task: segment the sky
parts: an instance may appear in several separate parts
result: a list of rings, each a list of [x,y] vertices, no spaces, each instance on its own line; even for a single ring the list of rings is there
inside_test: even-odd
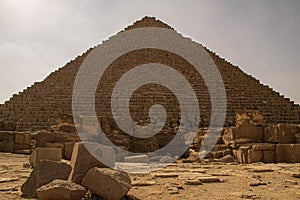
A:
[[[146,16],[153,16],[168,24],[184,35],[200,43],[235,65],[239,66],[243,71],[257,78],[264,84],[268,85],[295,102],[300,103],[300,14],[300,0],[255,0],[251,1],[245,0],[146,0],[62,0],[0,0],[0,104],[9,99],[12,95],[21,91],[35,82],[43,80],[49,73],[62,66],[91,47],[95,46],[134,22]]]

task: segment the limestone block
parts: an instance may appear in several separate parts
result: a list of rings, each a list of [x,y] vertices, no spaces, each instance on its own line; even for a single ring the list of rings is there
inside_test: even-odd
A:
[[[284,144],[295,143],[296,141],[296,133],[300,132],[300,129],[298,125],[290,124],[275,124],[277,125],[272,125],[265,128],[265,141],[271,143],[279,143]]]
[[[276,146],[275,144],[265,143],[254,143],[256,144],[252,144],[252,148],[255,150],[261,150],[265,151],[266,150],[270,150],[274,151],[276,147]]]
[[[127,173],[120,171],[113,170],[108,168],[91,168],[85,176],[82,181],[82,185],[89,189],[91,191],[99,196],[103,197],[105,199],[113,200],[122,199],[127,193],[131,187],[131,180]]]
[[[0,152],[4,152],[13,153],[14,151],[14,144],[13,142],[5,141],[1,141],[0,144]]]
[[[112,148],[107,146],[102,145],[97,143],[89,142],[78,142],[74,145],[71,159],[71,163],[72,171],[69,177],[69,181],[72,181],[76,183],[81,183],[82,180],[85,175],[91,168],[96,167],[104,168],[109,167],[113,167],[115,164],[115,154]]]
[[[264,150],[263,153],[263,162],[266,163],[274,163],[275,161],[275,150]]]
[[[79,200],[83,199],[83,198],[87,192],[87,190],[82,186],[81,185],[70,182],[63,180],[55,180],[50,183],[43,186],[37,189],[37,197],[41,200],[52,200],[56,199],[63,200]]]
[[[248,160],[247,164],[255,163],[256,162],[262,162],[263,160],[263,155],[262,151],[251,149],[249,150],[248,151]]]
[[[24,196],[32,197],[36,197],[36,193],[37,189],[43,185],[47,184],[51,182],[56,179],[66,180],[70,174],[71,168],[68,164],[60,162],[53,161],[47,160],[42,160],[37,164],[36,168],[34,168],[29,177],[23,185],[22,184],[21,190]]]
[[[31,155],[29,160],[30,164],[32,167],[36,167],[37,164],[42,160],[48,160],[57,161],[61,161],[62,157],[62,152],[61,148],[52,148],[41,147],[34,149]]]
[[[15,135],[15,144],[23,144],[30,145],[31,143],[31,134],[29,133],[20,132],[16,132]]]
[[[275,161],[278,163],[283,162],[292,163],[296,163],[300,162],[300,144],[277,144],[276,146],[275,157]]]
[[[64,151],[63,158],[67,160],[71,160],[73,149],[75,142],[68,142],[64,143]]]
[[[227,145],[235,143],[239,144],[248,143],[263,142],[264,138],[264,127],[260,126],[241,126],[237,127],[233,127],[226,129],[224,129],[222,137],[224,143]]]

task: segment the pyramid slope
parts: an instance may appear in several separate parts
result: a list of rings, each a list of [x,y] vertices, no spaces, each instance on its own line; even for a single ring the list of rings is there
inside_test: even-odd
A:
[[[34,84],[18,94],[14,95],[8,102],[0,105],[0,120],[16,123],[16,129],[21,131],[28,130],[36,130],[47,129],[52,125],[56,124],[61,114],[72,114],[72,92],[73,86],[78,69],[83,61],[92,49],[85,53],[56,71],[52,73],[42,81]],[[223,79],[227,95],[227,113],[225,126],[230,126],[235,125],[235,112],[238,110],[259,110],[263,115],[268,123],[300,123],[300,107],[296,104],[273,90],[267,86],[260,84],[260,82],[254,78],[209,50],[206,49],[209,54],[217,66]],[[167,52],[146,49],[123,56],[112,64],[107,72],[102,84],[107,85],[107,89],[102,87],[103,91],[97,91],[96,100],[96,107],[97,113],[105,118],[107,110],[110,106],[105,107],[107,98],[109,96],[111,89],[110,81],[116,81],[117,77],[124,73],[124,69],[128,70],[131,66],[146,63],[151,59],[170,66],[172,65],[176,68],[184,73],[185,77],[188,77],[192,84],[196,89],[201,115],[201,121],[200,126],[208,126],[210,117],[210,101],[208,92],[203,81],[197,80],[193,77],[194,73],[188,72],[180,67],[191,67],[180,58]],[[146,27],[159,27],[172,29],[170,26],[151,17],[146,17],[141,20],[126,28],[125,31],[133,28]],[[147,105],[141,112],[137,106],[132,110],[137,113],[142,113],[142,117],[132,116],[138,121],[147,120]],[[154,85],[149,88],[142,88],[137,92],[144,95],[148,91],[155,90]],[[177,101],[170,101],[168,102],[163,102],[171,111]],[[172,94],[162,88],[159,90],[171,98]],[[153,95],[156,102],[161,102],[162,97]],[[112,123],[108,120],[102,120],[102,126],[105,121],[110,124]],[[135,98],[141,98],[142,95],[137,94]],[[109,125],[111,130],[116,125]],[[122,69],[116,66],[125,66]],[[179,111],[173,110],[174,113]]]

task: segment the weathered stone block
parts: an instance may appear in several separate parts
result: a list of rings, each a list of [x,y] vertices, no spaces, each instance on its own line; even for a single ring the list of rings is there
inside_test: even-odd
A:
[[[23,144],[30,145],[31,143],[31,134],[27,133],[17,132],[15,134],[15,144]]]
[[[276,146],[275,144],[265,143],[255,143],[257,144],[252,144],[252,149],[257,150],[265,151],[266,150],[270,150],[274,151],[276,147]]]
[[[131,187],[131,180],[127,173],[110,169],[109,168],[103,169],[105,168],[93,168],[87,173],[83,179],[82,184],[84,186],[90,190],[94,193],[104,198],[105,199],[115,200],[120,199],[125,196]]]
[[[263,155],[262,151],[251,149],[249,150],[248,151],[248,161],[247,163],[249,164],[257,162],[262,162],[263,160]]]
[[[75,142],[68,142],[64,143],[64,153],[63,158],[67,160],[71,160],[73,149]]]
[[[300,132],[300,129],[298,125],[290,124],[277,124],[265,128],[265,141],[271,143],[279,143],[284,144],[295,143],[296,141],[296,133]]]
[[[36,193],[37,189],[43,185],[47,184],[51,182],[56,179],[67,180],[68,177],[71,171],[71,167],[67,164],[65,163],[47,160],[42,160],[37,164],[36,168],[34,168],[29,177],[23,185],[22,184],[21,190],[24,196],[32,197],[36,197]]]
[[[48,160],[57,161],[61,161],[62,157],[62,150],[59,148],[52,148],[41,147],[34,149],[31,155],[29,160],[30,164],[32,167],[36,167],[37,164],[42,160]]]
[[[263,162],[266,163],[274,163],[275,161],[275,150],[264,150],[263,153]]]
[[[277,144],[276,146],[275,157],[275,161],[278,163],[283,162],[292,163],[296,163],[300,162],[300,144]]]
[[[31,149],[31,145],[23,144],[14,144],[14,148],[15,152],[17,150],[30,150]]]
[[[0,131],[0,142],[3,141],[10,142],[14,143],[15,139],[15,132],[5,131]]]
[[[0,144],[0,152],[4,152],[13,153],[14,151],[14,144],[13,142],[5,141],[1,141]]]
[[[260,126],[240,126],[238,127],[233,127],[226,129],[224,129],[222,137],[223,141],[226,145],[229,145],[233,143],[241,144],[246,143],[255,143],[255,142],[259,143],[264,141],[264,127]]]
[[[41,200],[79,200],[83,199],[83,198],[87,192],[87,190],[82,186],[81,185],[70,182],[63,180],[54,180],[54,181],[37,189],[37,197]]]
[[[237,160],[240,162],[238,163],[244,164],[248,163],[248,150],[244,150],[240,149],[235,151]]]
[[[81,183],[82,180],[85,175],[91,168],[96,167],[104,168],[109,167],[113,167],[115,164],[115,154],[112,148],[107,146],[102,145],[97,143],[87,142],[79,142],[74,144],[71,162],[72,171],[69,178],[69,181],[72,181],[76,183]]]

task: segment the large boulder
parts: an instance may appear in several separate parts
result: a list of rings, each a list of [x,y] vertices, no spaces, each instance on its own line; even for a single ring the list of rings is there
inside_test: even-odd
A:
[[[72,171],[69,178],[69,181],[72,181],[76,183],[81,183],[82,180],[85,175],[91,168],[95,167],[104,168],[109,167],[113,167],[115,164],[115,154],[112,148],[107,146],[102,145],[97,143],[89,142],[79,142],[74,144],[71,162]]]
[[[131,187],[131,180],[127,173],[110,169],[108,168],[92,168],[86,175],[83,179],[82,184],[84,186],[94,193],[108,200],[119,200],[126,195],[129,190]]]
[[[67,180],[71,171],[71,167],[67,164],[66,163],[47,160],[41,160],[35,168],[34,168],[29,177],[23,185],[22,184],[21,190],[24,196],[35,197],[37,196],[36,192],[38,188],[42,186],[51,182],[56,179]]]
[[[50,183],[39,188],[38,187],[37,193],[37,197],[41,200],[80,200],[84,197],[87,192],[87,190],[82,186],[81,185],[70,182],[63,180],[55,180]]]

